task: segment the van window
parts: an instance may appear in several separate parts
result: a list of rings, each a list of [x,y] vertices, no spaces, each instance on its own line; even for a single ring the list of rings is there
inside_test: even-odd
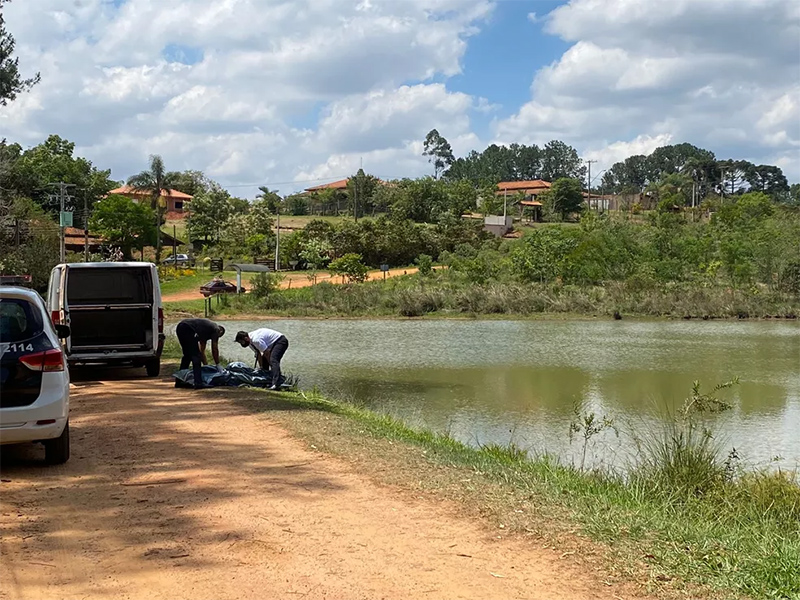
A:
[[[153,284],[150,268],[111,268],[72,268],[67,270],[67,301],[69,305],[74,306],[100,304],[153,304]]]
[[[42,333],[43,329],[42,317],[39,310],[29,302],[23,299],[0,298],[0,343],[13,343],[27,340]]]

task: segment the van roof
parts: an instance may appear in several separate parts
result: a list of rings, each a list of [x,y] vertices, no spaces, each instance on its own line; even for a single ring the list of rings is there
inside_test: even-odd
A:
[[[154,263],[146,262],[87,262],[85,263],[76,263],[60,264],[55,267],[58,268],[62,268],[66,266],[73,268],[102,268],[147,267],[155,267]]]

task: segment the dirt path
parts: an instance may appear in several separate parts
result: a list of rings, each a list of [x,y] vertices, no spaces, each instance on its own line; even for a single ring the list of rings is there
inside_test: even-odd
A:
[[[307,448],[269,420],[252,413],[219,390],[195,392],[174,389],[168,380],[126,380],[78,383],[73,389],[72,414],[73,458],[64,466],[47,468],[38,462],[42,452],[38,445],[3,449],[0,524],[0,599],[182,599],[202,600],[311,598],[320,599],[606,599],[619,598],[615,592],[557,555],[519,539],[502,539],[479,523],[457,517],[455,507],[374,483],[343,463]]]
[[[305,273],[290,273],[285,275],[281,283],[280,287],[284,289],[308,287],[314,284]],[[190,290],[188,291],[178,292],[171,294],[167,294],[162,297],[162,302],[178,302],[202,299],[202,294],[197,290]],[[418,269],[414,267],[390,269],[386,274],[387,278],[416,273]],[[336,284],[342,283],[343,278],[326,273],[322,273],[317,276],[317,283],[325,281]],[[369,271],[367,279],[371,281],[384,279],[383,272],[379,271]],[[247,281],[242,283],[247,288]],[[235,279],[231,281],[235,284]]]

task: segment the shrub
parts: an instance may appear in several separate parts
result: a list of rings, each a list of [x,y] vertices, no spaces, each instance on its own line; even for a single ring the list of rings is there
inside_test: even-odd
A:
[[[331,262],[328,269],[333,273],[342,275],[347,278],[350,282],[363,282],[367,280],[368,267],[362,261],[362,255],[354,253],[349,253]]]
[[[260,273],[251,279],[251,292],[255,298],[266,299],[279,289],[282,276],[276,273],[265,273]]]

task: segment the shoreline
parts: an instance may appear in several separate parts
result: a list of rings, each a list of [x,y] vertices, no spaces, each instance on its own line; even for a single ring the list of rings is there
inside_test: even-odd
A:
[[[530,457],[518,448],[489,445],[475,448],[430,430],[413,428],[392,417],[312,392],[272,393],[261,389],[230,392],[230,400],[260,411],[314,449],[342,458],[378,481],[460,503],[467,516],[480,519],[494,529],[531,539],[564,555],[576,554],[579,561],[591,562],[607,575],[607,581],[634,583],[642,591],[663,598],[728,598],[743,596],[766,598],[774,594],[800,593],[789,570],[765,576],[773,556],[759,555],[753,539],[757,531],[783,552],[782,561],[794,553],[781,538],[797,525],[793,517],[769,517],[772,506],[762,506],[761,522],[756,522],[751,498],[740,495],[750,489],[749,477],[779,485],[783,475],[743,474],[741,483],[727,487],[723,498],[687,498],[681,501],[643,493],[611,473],[578,470],[550,456]],[[707,548],[719,548],[716,560],[727,562],[740,580],[711,566]],[[800,498],[796,476],[790,492]],[[780,581],[781,590],[771,590],[769,581]],[[726,502],[725,510],[720,513],[719,502]],[[767,576],[756,584],[752,577]]]
[[[693,317],[666,315],[622,315],[620,319],[607,315],[592,315],[576,313],[547,312],[531,314],[477,314],[473,315],[438,313],[429,313],[423,316],[383,315],[343,315],[339,314],[323,315],[302,315],[248,312],[234,313],[209,314],[209,319],[221,321],[256,321],[299,320],[308,321],[341,320],[409,321],[411,322],[444,320],[467,321],[621,321],[657,322],[696,321],[749,322],[783,322],[790,323],[800,320],[799,316],[725,317]],[[169,303],[164,303],[165,318],[168,323],[174,323],[183,318],[203,316],[203,311],[170,310]]]

